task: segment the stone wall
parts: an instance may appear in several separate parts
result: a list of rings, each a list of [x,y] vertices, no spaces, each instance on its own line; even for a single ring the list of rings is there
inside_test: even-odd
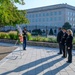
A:
[[[50,47],[57,48],[59,46],[57,45],[59,44],[55,43],[43,42],[38,42],[32,41],[28,41],[27,44],[30,45],[35,46],[39,46]]]
[[[58,46],[59,48],[58,43],[53,43],[45,42],[41,42],[31,41],[27,41],[27,45],[32,46],[41,46],[45,47],[58,48]],[[12,43],[15,44],[16,42],[16,40],[3,39],[0,39],[0,42],[8,43]],[[75,45],[73,45],[73,49],[75,49]]]
[[[16,42],[16,40],[4,39],[0,39],[0,42],[6,43],[10,43],[15,44]]]

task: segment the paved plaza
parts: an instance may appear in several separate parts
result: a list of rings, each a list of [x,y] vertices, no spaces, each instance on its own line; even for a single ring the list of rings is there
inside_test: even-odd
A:
[[[67,59],[68,58],[62,58],[62,55],[58,55],[57,52],[58,54],[58,49],[56,48],[43,47],[33,46],[27,46],[27,50],[26,51],[22,50],[20,49],[22,49],[21,46],[17,46],[19,47],[12,53],[11,53],[2,60],[0,62],[0,75],[75,75],[75,52],[73,49],[73,62],[69,64],[70,63],[66,63]]]

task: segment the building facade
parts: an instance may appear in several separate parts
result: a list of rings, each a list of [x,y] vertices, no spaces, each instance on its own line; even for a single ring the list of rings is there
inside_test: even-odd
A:
[[[24,24],[20,26],[25,27],[26,27],[28,31],[32,32],[32,30],[37,29],[39,29],[47,31],[49,34],[50,28],[52,28],[54,32],[56,30],[57,31],[59,27],[62,27],[63,26],[65,22],[69,22],[72,26],[73,29],[75,26],[75,7],[67,4],[57,4],[55,5],[54,5],[42,7],[29,9],[25,10],[27,11],[27,18],[29,19],[30,23],[28,24]]]
[[[32,30],[36,28],[45,29],[49,30],[52,26],[53,29],[59,28],[57,27],[62,27],[65,22],[69,22],[72,26],[73,27],[75,27],[75,7],[67,4],[56,4],[58,5],[54,5],[42,7],[30,9],[27,10],[27,18],[29,19],[30,23],[27,25],[26,26],[28,30]]]

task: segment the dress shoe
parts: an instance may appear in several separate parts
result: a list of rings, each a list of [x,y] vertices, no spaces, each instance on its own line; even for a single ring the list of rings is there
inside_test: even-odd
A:
[[[25,50],[27,49],[22,49]]]
[[[61,54],[63,53],[59,53],[57,54]]]
[[[68,63],[72,63],[72,61],[65,61]]]
[[[66,56],[62,56],[62,58],[66,58]]]

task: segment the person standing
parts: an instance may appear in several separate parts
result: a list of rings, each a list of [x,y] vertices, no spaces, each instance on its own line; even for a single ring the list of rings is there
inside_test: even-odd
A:
[[[57,35],[57,41],[59,45],[59,53],[57,54],[62,54],[62,48],[61,39],[63,35],[63,33],[62,28],[59,28],[59,31]]]
[[[68,36],[66,40],[66,43],[68,55],[68,61],[66,62],[71,63],[72,61],[72,49],[73,45],[72,44],[73,38],[73,34],[72,30],[69,29],[67,30]]]
[[[68,34],[65,32],[68,31],[64,28],[62,29],[63,31],[63,35],[61,41],[63,52],[63,56],[61,57],[66,58],[67,57],[66,46],[66,41]]]
[[[23,50],[26,50],[26,40],[27,32],[26,28],[24,28],[23,33]]]

